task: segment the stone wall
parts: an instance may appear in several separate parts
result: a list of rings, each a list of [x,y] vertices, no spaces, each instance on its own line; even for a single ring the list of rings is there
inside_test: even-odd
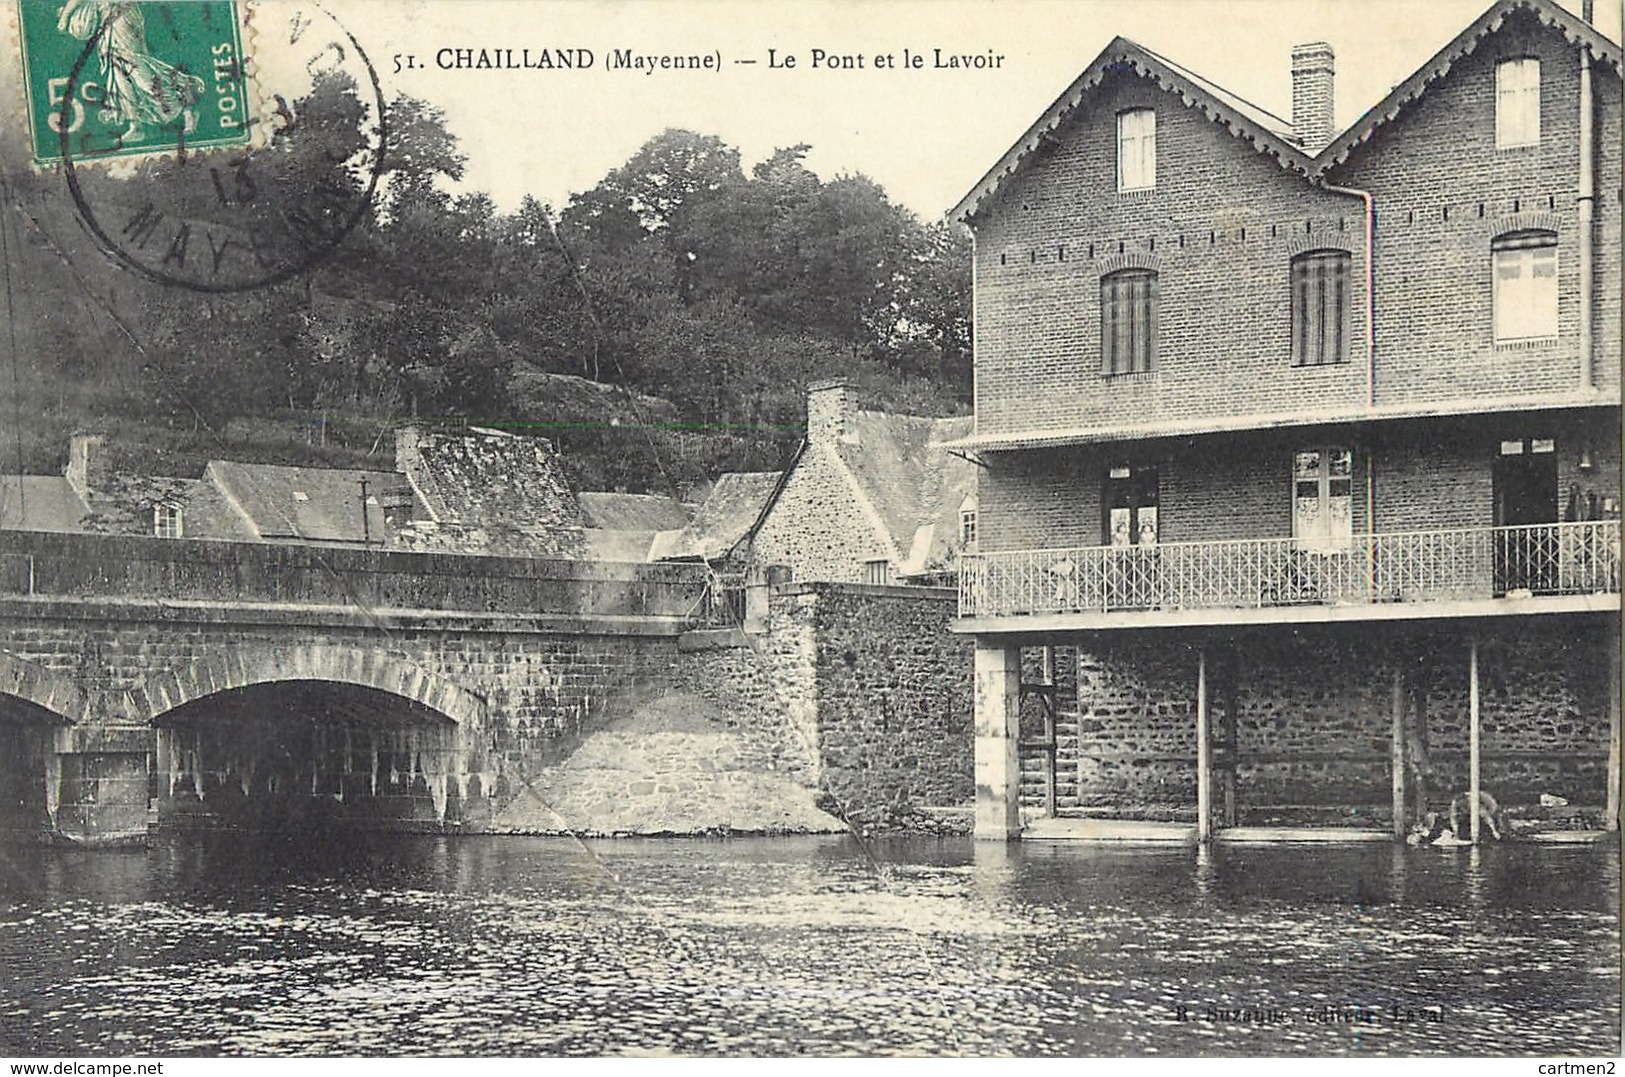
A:
[[[385,608],[202,599],[243,564],[224,550],[167,545],[179,553],[151,568],[109,565],[109,598],[68,597],[66,559],[42,577],[58,593],[0,597],[0,725],[14,741],[0,786],[24,817],[72,819],[83,833],[144,832],[147,799],[156,797],[163,819],[253,825],[312,819],[355,825],[490,828],[506,808],[552,779],[600,791],[603,767],[569,763],[582,748],[636,740],[638,707],[683,696],[703,704],[706,729],[672,729],[671,773],[692,762],[691,775],[666,781],[686,797],[683,818],[736,828],[752,817],[781,830],[808,826],[799,807],[715,816],[690,810],[701,788],[724,788],[736,805],[746,788],[818,791],[848,819],[872,820],[900,805],[945,806],[970,799],[970,641],[947,632],[955,596],[935,589],[823,584],[780,587],[769,598],[765,634],[682,632],[673,618]],[[584,606],[614,599],[591,588],[658,587],[658,579],[615,579],[565,572],[558,580],[536,569],[518,585],[585,587]],[[725,741],[735,763],[726,779],[704,776],[703,745]],[[635,810],[593,802],[594,825],[617,833]],[[163,601],[129,594],[168,572],[179,597]],[[654,780],[650,812],[659,806],[660,778],[622,782],[629,797]],[[474,574],[461,596],[468,605],[487,581]],[[648,832],[683,828],[654,814]],[[469,568],[499,571],[484,559],[462,558]],[[333,551],[341,573],[352,551]],[[402,556],[371,554],[398,567]]]
[[[1077,710],[1061,715],[1060,805],[1125,816],[1184,817],[1194,813],[1196,648],[1207,648],[1218,790],[1223,789],[1225,720],[1229,700],[1235,704],[1234,780],[1241,824],[1331,815],[1372,823],[1386,817],[1391,805],[1392,690],[1397,670],[1407,701],[1424,696],[1432,799],[1444,801],[1467,786],[1469,630],[1387,624],[1305,626],[1188,637],[1169,633],[1122,635],[1096,640],[1076,651]],[[1542,792],[1562,796],[1575,805],[1602,805],[1608,749],[1608,630],[1605,617],[1541,617],[1488,622],[1474,628],[1480,642],[1481,782],[1505,805],[1534,805]],[[1033,808],[1041,804],[1037,761],[1028,758],[1022,800]]]
[[[788,589],[773,600],[793,606],[797,626],[810,625],[816,637],[815,667],[817,726],[821,784],[844,814],[867,813],[900,801],[915,805],[954,805],[969,802],[973,794],[972,641],[947,631],[956,610],[954,593],[934,589],[817,585]]]

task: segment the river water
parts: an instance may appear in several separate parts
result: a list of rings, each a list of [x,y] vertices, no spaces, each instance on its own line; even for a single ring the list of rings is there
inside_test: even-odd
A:
[[[967,839],[859,842],[850,837],[663,841],[375,836],[342,839],[212,833],[167,836],[146,853],[98,853],[28,846],[0,848],[0,1055],[1105,1054],[1617,1054],[1620,1042],[1620,862],[1615,848],[1506,846],[1477,851],[1354,846],[1175,848],[1070,844],[977,847]]]

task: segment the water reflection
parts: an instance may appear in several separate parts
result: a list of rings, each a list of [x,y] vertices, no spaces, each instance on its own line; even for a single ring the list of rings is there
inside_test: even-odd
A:
[[[1616,1049],[1619,1023],[1619,856],[1613,848],[1504,846],[1469,852],[1374,845],[1178,848],[1051,843],[1012,847],[930,839],[859,844],[849,837],[671,842],[370,835],[345,841],[270,835],[177,834],[145,854],[97,854],[31,847],[0,849],[0,1053],[245,1054],[963,1053],[1080,1054],[1592,1053]]]

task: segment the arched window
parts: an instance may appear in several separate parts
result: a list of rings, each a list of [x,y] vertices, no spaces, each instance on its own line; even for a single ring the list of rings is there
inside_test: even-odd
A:
[[[1315,250],[1298,255],[1291,262],[1292,360],[1295,366],[1306,366],[1348,362],[1350,253],[1340,250]]]
[[[1500,341],[1555,337],[1558,331],[1557,236],[1551,231],[1531,229],[1502,234],[1492,241],[1494,326],[1494,339]]]
[[[1157,321],[1157,273],[1147,269],[1125,269],[1101,277],[1101,347],[1103,372],[1107,374],[1141,373],[1154,369]]]

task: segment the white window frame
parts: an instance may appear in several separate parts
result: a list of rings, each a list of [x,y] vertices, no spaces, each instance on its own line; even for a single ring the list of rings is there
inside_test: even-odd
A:
[[[1136,108],[1117,113],[1117,187],[1119,191],[1149,190],[1155,188],[1156,174],[1156,112],[1150,108]]]
[[[184,538],[183,514],[181,507],[173,504],[160,502],[153,505],[153,533],[156,538]]]
[[[1558,337],[1558,250],[1556,233],[1532,230],[1498,236],[1492,243],[1492,296],[1494,341],[1499,342],[1548,339]]]
[[[891,563],[886,559],[876,559],[863,562],[864,584],[881,586],[888,585],[892,582]]]
[[[977,547],[977,532],[978,524],[977,511],[974,507],[960,510],[960,544],[965,551],[974,552]]]
[[[1495,73],[1495,125],[1496,147],[1500,149],[1539,145],[1541,132],[1540,113],[1541,102],[1540,61],[1533,57],[1519,57],[1499,61]]]
[[[1291,521],[1294,544],[1299,549],[1327,552],[1346,550],[1352,547],[1353,535],[1355,454],[1350,446],[1305,446],[1294,453],[1291,460]],[[1299,502],[1305,499],[1300,488],[1314,484],[1315,527],[1305,528]],[[1347,460],[1347,474],[1334,474],[1333,459],[1340,454]],[[1311,454],[1319,456],[1313,469],[1305,467],[1303,458]],[[1334,513],[1334,503],[1342,502],[1342,513]],[[1333,526],[1339,515],[1342,523]]]

